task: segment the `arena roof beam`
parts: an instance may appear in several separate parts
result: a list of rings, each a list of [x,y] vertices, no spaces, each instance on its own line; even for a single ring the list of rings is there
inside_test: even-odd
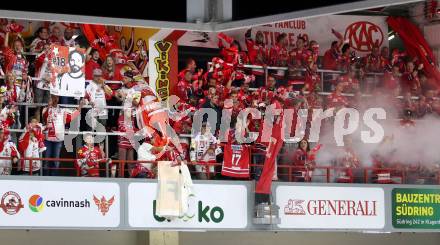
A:
[[[214,31],[224,31],[245,28],[260,25],[268,24],[285,21],[297,19],[302,19],[322,16],[332,14],[338,14],[369,9],[382,7],[389,6],[399,5],[417,2],[423,2],[420,0],[366,0],[364,1],[360,1],[317,8],[291,12],[280,14],[248,19],[244,20],[219,23],[214,26]]]
[[[146,28],[169,29],[174,29],[192,31],[197,31],[210,32],[214,31],[212,23],[209,22],[205,23],[197,23],[175,22],[165,21],[145,20],[135,19],[119,18],[107,17],[89,16],[81,15],[59,14],[26,11],[4,10],[0,10],[0,17],[3,18],[15,19],[30,20],[43,21],[66,22],[76,23],[99,24],[117,26],[124,26]]]
[[[119,18],[76,15],[23,11],[0,10],[0,17],[14,19],[18,19],[46,21],[56,21],[63,22],[84,23],[99,24],[119,26],[126,26],[148,28],[174,29],[191,31],[212,32],[219,32],[278,22],[296,19],[300,19],[315,17],[332,14],[336,14],[356,11],[381,7],[398,5],[417,2],[421,2],[421,0],[366,0],[354,2],[310,9],[274,15],[236,21],[214,22],[203,22],[193,23],[147,20]]]

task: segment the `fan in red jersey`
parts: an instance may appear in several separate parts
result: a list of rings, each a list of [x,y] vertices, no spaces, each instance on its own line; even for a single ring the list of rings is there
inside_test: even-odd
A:
[[[336,87],[334,92],[327,97],[327,107],[330,108],[335,108],[337,112],[338,109],[348,106],[348,101],[342,94],[342,92],[344,88],[343,84],[338,84]]]
[[[251,157],[251,150],[250,145],[240,143],[237,139],[236,133],[240,134],[240,131],[244,131],[244,125],[242,125],[241,120],[238,120],[235,128],[242,130],[230,130],[229,133],[228,142],[224,146],[224,159],[221,173],[223,176],[227,176],[237,178],[249,178],[249,168]]]
[[[421,86],[420,81],[418,75],[418,70],[414,68],[416,67],[412,61],[408,61],[406,64],[406,70],[402,75],[401,80],[401,84],[402,92],[410,92],[415,95],[420,93],[421,89]]]
[[[298,143],[298,149],[295,151],[293,159],[295,168],[293,169],[294,181],[303,182],[310,182],[312,177],[313,171],[316,164],[314,160],[317,152],[321,148],[321,144],[311,150],[309,143],[305,138]]]
[[[241,51],[240,45],[239,42],[230,37],[223,33],[219,33],[218,35],[219,41],[218,45],[221,50],[220,53],[226,63],[229,63],[235,66],[236,65],[242,65],[248,63],[247,60],[247,56],[245,52]],[[224,40],[229,46],[230,47],[226,47],[223,42]]]
[[[353,183],[354,181],[355,176],[354,175],[353,170],[360,167],[361,165],[356,153],[353,149],[351,141],[352,142],[350,138],[345,138],[344,143],[344,147],[342,156],[338,159],[337,163],[340,168],[338,171],[339,172],[336,181],[339,183]]]
[[[317,73],[317,68],[318,70],[317,64],[313,63],[311,63],[311,68],[306,70],[305,83],[304,87],[302,89],[303,92],[307,91],[311,93],[318,92],[316,91],[321,91],[321,79],[320,74]]]
[[[100,163],[109,163],[112,161],[108,158],[105,158],[105,154],[103,149],[103,145],[95,146],[94,143],[94,137],[90,134],[86,134],[84,137],[85,145],[77,151],[77,166],[80,170],[81,176],[95,177],[99,177],[100,167]]]
[[[4,58],[4,73],[8,73],[12,72],[18,80],[26,80],[27,76],[29,63],[23,53],[24,51],[24,40],[19,37],[16,38],[13,43],[13,47],[11,49],[8,45],[10,33],[7,31],[4,41],[4,45],[2,49]]]
[[[344,88],[344,92],[358,92],[360,87],[359,86],[359,81],[356,77],[356,68],[353,64],[347,72],[347,74],[345,74],[339,77],[339,83],[341,83]]]
[[[276,86],[276,81],[274,76],[268,76],[267,81],[267,85],[264,87],[259,88],[257,92],[258,93],[258,97],[261,103],[264,103],[265,105],[269,105],[275,96],[276,94],[276,89],[275,84]]]
[[[371,72],[383,72],[385,64],[383,60],[378,46],[373,46],[372,51],[371,53],[364,58],[365,60],[365,65],[366,71]]]
[[[186,60],[186,65],[185,69],[181,70],[178,75],[179,80],[184,79],[186,72],[189,71],[192,73],[191,81],[196,81],[202,79],[203,69],[197,69],[197,73],[196,70],[197,66],[195,60],[191,58],[190,58]]]
[[[255,40],[252,39],[251,36],[252,29],[248,29],[245,34],[247,50],[248,50],[249,63],[253,65],[264,66],[270,63],[269,56],[270,49],[264,44],[264,36],[261,31],[257,31],[255,35]],[[260,68],[252,68],[252,73],[255,77],[255,87],[260,87],[264,85],[264,69]]]
[[[280,33],[276,39],[276,44],[270,48],[270,64],[274,66],[281,67],[286,67],[288,63],[289,57],[288,49],[287,48],[288,42],[286,33]],[[285,70],[277,70],[275,74],[274,75],[276,79],[280,80],[284,79],[285,75]]]

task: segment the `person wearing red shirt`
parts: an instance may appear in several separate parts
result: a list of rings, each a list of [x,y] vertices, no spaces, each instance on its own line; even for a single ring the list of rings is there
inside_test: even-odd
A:
[[[188,70],[187,70],[183,79],[182,79],[178,82],[177,87],[176,95],[182,100],[187,102],[188,101],[191,88],[191,83],[192,73]]]
[[[33,53],[39,53],[43,51],[44,50],[44,46],[50,43],[49,36],[49,32],[48,28],[44,27],[39,27],[35,33],[35,38],[32,42],[30,46],[30,51]]]
[[[220,105],[222,106],[224,101],[229,95],[231,92],[232,82],[234,81],[235,77],[235,71],[230,77],[230,78],[226,84],[227,85],[224,85],[218,82],[215,78],[211,77],[209,77],[208,84],[208,88],[215,88],[215,94],[219,96]],[[206,97],[209,94],[205,94]]]
[[[351,48],[349,44],[344,44],[342,47],[341,52],[342,50],[341,56],[339,56],[338,63],[338,70],[344,71],[348,71],[350,68],[352,62],[351,61]]]
[[[219,33],[218,35],[218,39],[219,39],[218,45],[220,49],[220,54],[226,63],[232,64],[234,66],[239,65],[243,65],[248,63],[248,59],[246,53],[242,51],[239,42],[230,37],[223,33]],[[229,47],[226,47],[223,42],[227,43]]]
[[[223,144],[224,153],[221,174],[228,177],[235,178],[241,178],[248,179],[250,175],[249,174],[249,168],[251,160],[251,146],[247,144],[242,143],[237,140],[237,134],[243,137],[248,133],[246,130],[246,125],[243,125],[242,121],[238,120],[235,124],[233,128],[229,130],[228,135],[227,143]]]
[[[341,83],[344,88],[344,91],[349,92],[358,92],[360,88],[360,84],[358,79],[356,77],[356,69],[354,65],[352,65],[348,71],[347,72],[347,73],[339,77],[339,83]]]
[[[276,94],[276,89],[275,84],[276,86],[276,81],[274,76],[268,76],[267,80],[267,84],[265,87],[261,87],[257,92],[258,93],[259,103],[264,103],[265,105],[269,105],[272,101]]]
[[[188,58],[185,63],[186,65],[184,69],[179,72],[178,76],[179,80],[182,79],[184,79],[186,72],[189,71],[192,73],[192,76],[191,80],[193,81],[202,79],[201,78],[203,73],[203,69],[197,69],[197,73],[196,71],[197,65],[194,59],[192,58]]]
[[[93,78],[93,71],[96,69],[100,69],[101,67],[99,59],[100,58],[98,50],[94,49],[93,50],[90,46],[87,51],[87,60],[85,66],[85,79],[88,80],[92,80]]]
[[[390,52],[388,47],[387,46],[383,46],[381,49],[381,56],[380,54],[381,60],[381,65],[380,65],[384,70],[388,70],[392,69],[390,57]]]
[[[327,97],[327,107],[330,108],[336,108],[336,112],[337,111],[341,108],[348,106],[348,100],[342,94],[344,87],[342,84],[338,84],[336,87],[334,92]]]
[[[365,62],[365,68],[367,72],[383,72],[384,67],[383,67],[381,54],[378,46],[373,46],[371,53],[365,57],[364,56]]]
[[[255,35],[255,42],[251,36],[252,29],[248,29],[245,35],[245,40],[248,52],[248,56],[250,64],[260,66],[264,66],[270,63],[269,56],[270,50],[264,43],[264,37],[262,31],[257,31]],[[255,77],[254,87],[258,88],[264,85],[264,69],[258,68],[252,68],[252,73]]]
[[[401,72],[403,73],[405,64],[404,59],[406,57],[406,53],[405,52],[401,52],[397,49],[393,49],[391,56],[391,62],[390,60],[391,65],[398,65]]]
[[[401,78],[402,93],[409,92],[412,94],[419,94],[421,90],[421,85],[418,76],[418,72],[415,68],[414,64],[411,60],[406,63],[406,70],[403,74]]]
[[[391,92],[392,91],[396,91],[394,90],[399,89],[401,83],[400,80],[401,75],[399,66],[398,64],[394,64],[392,67],[392,68],[391,72],[387,72],[384,74],[383,87],[387,90]]]
[[[183,100],[180,100],[174,105],[173,109],[175,110],[170,110],[169,112],[169,116],[171,125],[178,135],[179,134],[187,134],[191,133],[192,121],[192,116],[196,110],[196,108],[187,103],[182,101]]]
[[[18,80],[26,80],[27,78],[28,68],[29,64],[27,60],[23,54],[24,50],[24,41],[20,38],[16,38],[13,43],[13,47],[11,49],[8,45],[9,39],[9,32],[7,32],[4,41],[4,46],[2,50],[4,58],[4,72],[7,73],[12,72]]]
[[[116,69],[115,59],[111,56],[107,56],[101,67],[103,74],[104,79],[108,81],[121,81],[123,76],[120,74],[124,72],[121,69],[119,70]],[[121,83],[110,83],[109,85],[112,90],[117,90],[121,87]]]
[[[324,54],[323,59],[323,69],[330,70],[337,70],[338,68],[338,62],[340,54],[339,48],[338,41],[333,41],[331,44],[331,48],[327,50]]]
[[[305,83],[304,87],[302,89],[303,92],[307,91],[311,93],[322,90],[321,89],[321,79],[320,74],[317,73],[317,66],[315,63],[311,63],[311,68],[306,70]]]
[[[289,53],[287,48],[288,42],[286,33],[282,33],[277,36],[276,40],[276,44],[271,47],[270,52],[270,65],[272,65],[278,67],[287,67],[288,62],[289,58]],[[277,70],[274,76],[277,80],[283,80],[285,77],[285,70]]]
[[[310,182],[311,180],[313,169],[315,165],[312,154],[314,152],[311,152],[309,142],[305,139],[304,139],[299,142],[298,143],[298,147],[294,154],[293,158],[294,162],[293,161],[294,167],[292,174],[293,172],[294,181],[301,182]]]
[[[289,80],[303,80],[304,78],[300,69],[307,68],[307,58],[309,55],[309,51],[305,46],[305,40],[303,37],[299,36],[297,39],[296,43],[296,47],[289,52],[289,56],[288,65],[289,66],[288,73]]]
[[[308,51],[310,52],[306,52],[306,63],[310,66],[311,63],[318,64],[319,52],[319,45],[316,40],[312,40],[309,42]]]
[[[58,26],[54,26],[51,31],[50,34],[49,39],[50,43],[57,44],[57,45],[61,45],[62,35],[60,28]]]
[[[104,152],[103,145],[95,146],[93,136],[90,134],[86,134],[84,137],[85,145],[78,150],[77,155],[77,168],[79,169],[81,176],[94,177],[100,177],[100,163],[109,163],[112,161],[108,158],[105,158],[105,154]]]
[[[289,65],[294,67],[297,68],[301,68],[305,67],[306,61],[307,50],[305,46],[305,40],[303,37],[299,36],[297,39],[296,43],[296,47],[289,52]]]
[[[346,138],[344,141],[345,146],[344,147],[342,157],[339,158],[337,162],[338,162],[338,167],[340,167],[341,168],[337,171],[339,172],[336,180],[337,183],[353,183],[355,177],[353,171],[361,166],[361,163],[358,158],[356,153],[352,147],[351,139]]]

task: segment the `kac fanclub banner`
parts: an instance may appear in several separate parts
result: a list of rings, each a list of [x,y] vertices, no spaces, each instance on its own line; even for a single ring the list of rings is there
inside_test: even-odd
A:
[[[121,205],[119,184],[115,183],[97,182],[69,182],[47,181],[28,181],[0,180],[0,227],[63,227],[67,228],[96,227],[119,227],[121,218],[120,215]]]
[[[386,17],[380,16],[331,15],[330,15],[320,17],[287,21],[254,27],[251,32],[251,37],[255,40],[257,33],[261,33],[264,43],[270,47],[275,44],[277,36],[281,33],[286,33],[289,46],[294,46],[298,36],[302,36],[308,40],[316,40],[320,46],[320,55],[323,55],[326,50],[330,48],[332,42],[338,39],[332,33],[332,29],[341,34],[344,39],[348,41],[353,49],[359,54],[365,54],[371,51],[372,45],[388,46],[388,26],[386,22]],[[216,33],[188,32],[179,39],[178,45],[213,48],[218,48],[218,38]],[[242,48],[246,49],[245,38],[245,34],[248,29],[239,29],[231,31],[225,33],[240,42]]]
[[[49,54],[50,70],[51,74],[50,79],[50,93],[57,96],[80,97],[84,97],[85,91],[85,62],[86,64],[85,50],[80,48],[71,47],[55,45],[51,45]]]
[[[185,229],[243,229],[247,227],[248,221],[248,201],[247,187],[243,185],[213,184],[194,184],[194,196],[190,197],[189,204],[189,211],[186,215],[175,220],[168,221],[164,218],[157,215],[155,211],[156,201],[157,183],[133,183],[128,186],[128,216],[129,226],[136,228],[154,228]]]
[[[344,187],[292,186],[277,186],[276,191],[276,203],[280,208],[280,214],[281,222],[278,227],[284,229],[325,229],[329,230],[338,229],[383,229],[385,225],[385,209],[384,192],[382,188]]]

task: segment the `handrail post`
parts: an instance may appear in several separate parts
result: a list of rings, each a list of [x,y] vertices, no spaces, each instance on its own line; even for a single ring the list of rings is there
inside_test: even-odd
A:
[[[289,182],[292,182],[292,166],[289,166],[288,169],[288,178]]]
[[[124,178],[125,176],[125,161],[123,160],[120,161],[119,177]]]
[[[325,168],[325,172],[327,183],[330,183],[330,169],[331,168],[327,167]]]
[[[29,164],[29,175],[32,176],[33,169],[32,168],[32,164],[33,166],[32,161],[34,161],[30,159],[28,160]],[[20,162],[22,163],[22,168],[23,166],[22,171],[24,172],[26,162],[25,158],[26,160],[25,156]]]
[[[368,183],[368,169],[366,168],[365,167],[363,171],[364,173],[364,183]]]

